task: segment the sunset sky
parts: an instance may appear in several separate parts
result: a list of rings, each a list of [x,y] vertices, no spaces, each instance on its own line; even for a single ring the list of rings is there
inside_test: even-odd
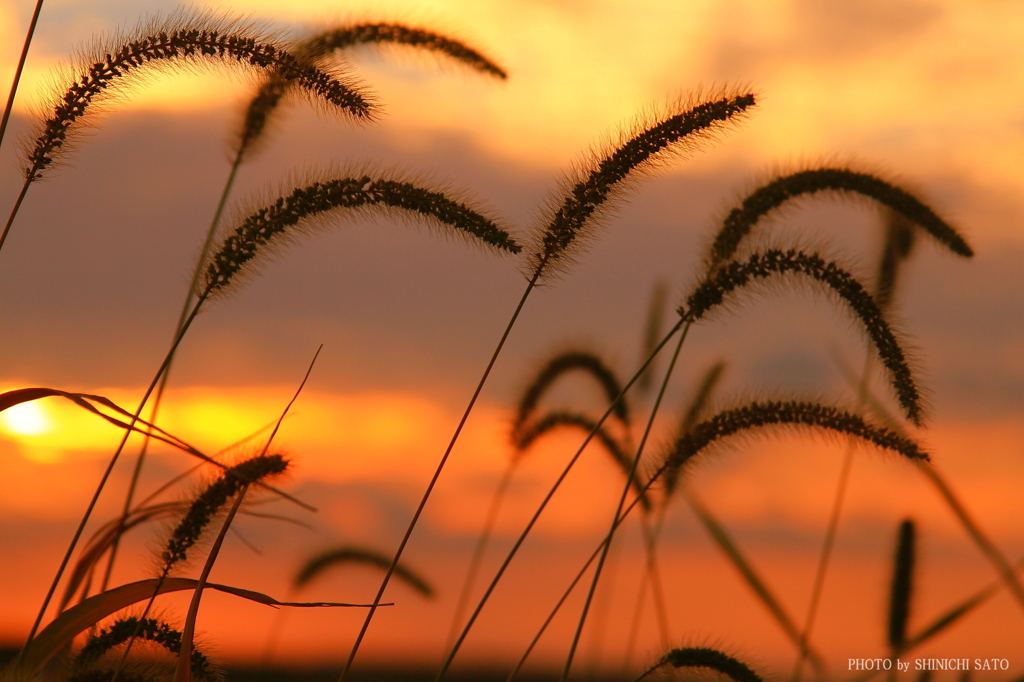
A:
[[[426,603],[400,585],[388,592],[397,603],[372,627],[365,646],[366,665],[402,658],[431,667],[438,661],[470,550],[508,456],[510,409],[532,372],[554,351],[579,346],[601,352],[624,377],[637,366],[648,299],[657,281],[668,283],[672,308],[688,293],[717,222],[743,194],[777,171],[837,162],[880,174],[918,193],[966,234],[978,255],[961,260],[922,238],[898,292],[895,319],[930,399],[928,428],[914,431],[994,542],[1013,561],[1024,552],[1024,353],[1024,6],[1002,0],[693,0],[688,2],[548,0],[304,2],[241,0],[194,4],[215,13],[241,13],[293,37],[343,21],[399,21],[442,31],[478,47],[510,72],[504,83],[408,50],[359,48],[348,53],[351,69],[383,105],[379,122],[360,127],[293,102],[266,148],[242,168],[233,197],[246,206],[316,168],[396,168],[426,184],[443,184],[501,217],[519,239],[537,229],[562,177],[590,148],[601,149],[639,114],[725,87],[756,92],[759,104],[741,124],[639,184],[572,268],[532,296],[433,497],[407,558],[438,586],[438,600]],[[263,555],[231,537],[213,578],[282,597],[301,558],[335,543],[364,543],[392,552],[524,285],[520,264],[410,224],[346,222],[280,252],[243,289],[200,314],[176,361],[160,425],[209,453],[217,452],[277,419],[321,342],[324,347],[309,383],[276,441],[294,460],[285,488],[321,509],[315,516],[276,501],[267,506],[313,526],[309,531],[246,517],[239,530]],[[252,82],[227,69],[154,75],[107,105],[66,165],[32,188],[0,258],[0,391],[36,385],[100,394],[132,409],[166,350],[194,260],[229,169],[229,140]],[[995,578],[995,573],[915,468],[865,449],[855,463],[837,548],[813,642],[838,672],[848,658],[885,656],[885,605],[896,526],[907,515],[916,519],[922,544],[912,631]],[[119,433],[66,402],[52,398],[0,413],[1,641],[15,643],[24,635]],[[720,405],[767,395],[808,397],[852,406],[855,395],[837,365],[863,366],[865,345],[856,325],[813,288],[775,288],[747,297],[688,338],[652,442],[657,452],[707,366],[727,362]],[[842,442],[787,435],[729,443],[693,471],[691,486],[726,524],[799,623],[844,451]],[[512,664],[610,522],[621,477],[596,449],[567,482],[466,645],[465,663]],[[667,522],[663,561],[674,644],[717,643],[782,676],[795,659],[791,646],[680,499]],[[54,71],[91,37],[134,25],[144,13],[174,11],[174,2],[47,0],[8,134],[0,151],[0,202],[6,211],[20,188],[21,141],[53,92]],[[870,280],[880,243],[878,211],[866,203],[817,198],[776,215],[760,243],[821,249]],[[642,561],[638,528],[630,524],[581,651],[580,665],[620,669]],[[1002,592],[959,626],[920,650],[920,655],[1009,658],[1013,675],[1024,674],[1024,609]],[[565,432],[536,447],[515,480],[485,572],[493,570],[580,439]],[[290,614],[277,655],[280,660],[337,663],[347,653],[361,615],[334,611]],[[214,594],[199,623],[216,654],[235,660],[261,657],[273,613]],[[0,85],[10,82],[32,3],[0,0]],[[309,587],[302,598],[371,600],[378,576],[356,570]],[[114,576],[128,582],[153,572],[156,530],[131,541]],[[565,654],[576,616],[565,615],[541,644],[535,663],[556,666]],[[148,491],[192,463],[159,447],[143,480]],[[96,515],[97,523],[117,514],[131,459],[120,465]],[[601,408],[586,382],[570,380],[550,403]],[[663,653],[649,607],[632,668]],[[888,406],[894,404],[879,373],[873,384]]]

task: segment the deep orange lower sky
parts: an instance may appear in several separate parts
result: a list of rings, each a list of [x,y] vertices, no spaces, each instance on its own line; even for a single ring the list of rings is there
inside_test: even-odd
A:
[[[359,129],[294,105],[261,155],[243,167],[235,197],[268,196],[289,172],[368,161],[445,181],[502,215],[519,237],[534,230],[561,174],[590,145],[602,143],[635,114],[689,92],[742,83],[757,92],[760,103],[749,119],[692,159],[675,161],[636,188],[568,274],[533,294],[410,545],[408,560],[438,586],[438,599],[427,603],[400,585],[366,641],[365,662],[433,665],[439,659],[473,541],[509,454],[506,435],[512,406],[530,373],[553,351],[579,345],[601,352],[623,374],[635,368],[649,295],[656,281],[668,282],[672,306],[687,292],[714,225],[740,196],[776,169],[841,161],[898,180],[932,203],[968,235],[978,254],[972,261],[955,259],[924,240],[904,273],[895,315],[930,399],[930,420],[919,436],[982,527],[1012,561],[1024,551],[1020,489],[1024,485],[1023,232],[1024,206],[1024,52],[1019,43],[1024,11],[1006,2],[777,0],[772,2],[399,2],[343,7],[270,1],[203,4],[215,11],[240,11],[295,33],[346,16],[419,22],[479,45],[510,70],[508,83],[496,83],[416,55],[355,50],[351,66],[377,94],[387,112],[376,125]],[[238,537],[230,537],[213,579],[283,597],[302,557],[336,543],[367,543],[392,551],[524,284],[517,263],[379,219],[346,225],[284,251],[241,291],[200,315],[176,365],[161,425],[212,453],[275,420],[321,342],[322,358],[277,440],[295,462],[285,487],[321,509],[315,516],[276,502],[266,508],[301,518],[311,530],[245,517]],[[227,172],[225,144],[249,85],[224,71],[153,78],[111,104],[66,167],[33,189],[0,257],[0,390],[42,385],[101,394],[132,408],[163,354],[195,254]],[[994,571],[918,472],[891,457],[859,451],[814,642],[842,678],[849,658],[883,656],[886,598],[896,526],[906,516],[917,520],[921,546],[911,630],[995,579]],[[0,414],[1,639],[22,639],[118,434],[69,404],[51,399]],[[794,618],[801,622],[845,444],[776,434],[732,443],[698,466],[689,484],[729,528]],[[853,403],[835,359],[860,367],[865,350],[856,326],[814,290],[778,288],[748,299],[690,335],[652,442],[659,449],[704,369],[717,359],[728,362],[722,402],[758,395],[798,396]],[[679,499],[667,522],[661,562],[671,623],[671,642],[661,643],[649,603],[629,671],[660,655],[667,644],[716,643],[777,675],[789,674],[794,649]],[[490,604],[459,661],[506,665],[514,661],[610,520],[621,478],[599,451],[587,453]],[[172,3],[46,4],[10,134],[0,150],[0,205],[9,206],[20,186],[17,138],[28,134],[52,69],[79,41]],[[870,278],[878,249],[878,216],[868,204],[818,200],[774,216],[766,242],[826,250]],[[620,670],[642,563],[635,522],[616,550],[582,646],[579,665]],[[1002,593],[914,656],[1009,659],[1005,680],[1024,671],[1024,607]],[[275,617],[271,610],[212,594],[204,604],[199,625],[214,652],[234,661],[260,658]],[[491,572],[579,439],[564,433],[538,446],[516,477],[485,572]],[[346,655],[360,617],[352,611],[290,613],[276,651],[278,661],[337,663]],[[357,570],[337,573],[299,594],[303,599],[371,599],[377,575]],[[10,79],[28,3],[0,1],[0,83]],[[114,576],[127,581],[151,574],[160,530],[132,539]],[[568,646],[574,620],[564,615],[542,642],[535,664],[557,666]],[[143,481],[149,490],[188,465],[179,454],[158,450]],[[571,381],[550,403],[601,408],[585,382]],[[114,515],[129,473],[125,462],[116,472],[95,518]],[[182,601],[169,598],[164,613],[181,621]]]

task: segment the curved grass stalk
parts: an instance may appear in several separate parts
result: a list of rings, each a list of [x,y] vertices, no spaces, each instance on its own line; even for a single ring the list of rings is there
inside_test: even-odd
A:
[[[385,570],[390,566],[391,558],[377,551],[363,547],[344,546],[324,551],[308,559],[293,579],[292,590],[299,590],[325,571],[340,564],[364,564]],[[435,590],[425,579],[404,564],[400,564],[395,571],[395,576],[426,599],[435,597]]]
[[[34,33],[43,4],[43,0],[36,0],[35,7],[27,29],[20,56],[15,71],[8,99],[0,123],[0,147],[2,145],[13,107],[22,74]]]
[[[633,174],[647,168],[666,155],[684,150],[687,144],[698,137],[715,135],[731,119],[741,114],[754,104],[754,95],[726,96],[714,101],[702,103],[658,121],[633,134],[607,156],[593,160],[581,171],[579,180],[570,184],[564,198],[554,211],[553,216],[538,237],[533,255],[529,258],[527,286],[486,367],[449,444],[441,458],[396,552],[391,569],[385,577],[374,600],[377,604],[382,599],[392,572],[400,557],[433,489],[517,318],[531,292],[544,275],[566,262],[564,257],[579,247],[580,237],[585,238],[596,213],[624,187],[623,183]],[[338,681],[344,682],[376,610],[371,607],[357,637]],[[444,663],[438,677],[443,675],[479,611],[478,607]]]

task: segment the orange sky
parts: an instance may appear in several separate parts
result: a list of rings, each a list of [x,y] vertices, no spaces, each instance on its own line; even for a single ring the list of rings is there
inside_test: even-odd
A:
[[[412,54],[355,52],[355,69],[386,104],[380,124],[359,130],[296,108],[263,155],[243,168],[238,194],[266,191],[288,169],[358,157],[432,172],[481,196],[524,234],[562,169],[640,111],[701,87],[751,85],[761,100],[754,116],[702,153],[644,185],[567,278],[535,294],[429,507],[409,558],[439,585],[440,600],[424,604],[403,590],[366,642],[367,660],[387,661],[401,648],[429,666],[438,656],[473,539],[505,461],[507,420],[525,372],[556,348],[580,344],[606,352],[621,371],[633,368],[646,301],[655,279],[670,281],[674,305],[711,226],[736,194],[774,167],[850,158],[906,181],[962,226],[979,252],[974,262],[961,262],[925,244],[908,268],[897,312],[931,395],[933,420],[920,435],[985,529],[1012,560],[1024,549],[1019,490],[1024,481],[1024,364],[1020,360],[1024,195],[1024,8],[1008,2],[746,0],[685,2],[541,1],[339,3],[250,1],[202,3],[216,12],[242,11],[291,31],[337,17],[398,19],[442,29],[480,46],[510,70],[509,82],[497,84]],[[274,421],[319,342],[326,351],[277,442],[296,459],[286,487],[320,507],[307,534],[246,518],[242,531],[265,555],[232,540],[216,578],[282,596],[299,557],[336,541],[394,546],[522,286],[515,264],[379,220],[325,236],[283,255],[240,293],[202,314],[182,351],[160,424],[211,453]],[[247,85],[216,73],[155,78],[117,105],[67,168],[33,190],[0,260],[0,391],[41,384],[102,394],[131,409],[163,351],[195,248],[227,169],[223,144]],[[850,657],[883,655],[884,597],[896,524],[910,514],[920,523],[923,547],[917,625],[991,580],[994,573],[914,469],[872,453],[857,460],[817,643],[836,666]],[[0,413],[0,542],[12,548],[0,567],[4,606],[0,639],[22,638],[65,541],[118,434],[69,404],[54,398]],[[843,446],[789,437],[738,443],[699,467],[693,482],[800,620]],[[704,366],[724,357],[730,364],[723,395],[785,388],[803,395],[849,395],[832,358],[861,358],[860,339],[830,306],[806,292],[752,302],[693,333],[657,433],[663,439]],[[466,650],[466,661],[511,662],[607,523],[619,479],[596,451],[558,497]],[[676,642],[716,642],[785,675],[792,649],[680,503],[669,525],[663,559]],[[171,3],[53,1],[45,8],[10,135],[20,134],[53,69],[77,39]],[[870,273],[875,213],[861,204],[795,209],[776,222],[781,234],[817,245],[825,240]],[[1008,657],[1020,676],[1022,610],[1003,593],[963,626],[926,649],[929,656]],[[608,630],[590,629],[581,663],[618,667],[641,559],[633,528],[606,599]],[[334,612],[292,614],[280,650],[282,659],[337,661],[347,647],[359,616]],[[508,546],[578,438],[566,434],[545,442],[525,465],[499,523],[499,545]],[[272,622],[260,609],[213,596],[202,627],[225,656],[251,659]],[[10,79],[27,3],[0,3],[0,84]],[[0,203],[7,206],[18,186],[14,137],[0,149]],[[146,576],[155,539],[135,538],[118,578]],[[331,585],[327,599],[369,599],[375,577],[359,573]],[[563,654],[572,626],[566,618],[543,644],[539,660],[554,665]],[[152,486],[186,466],[180,456],[160,451],[145,484]],[[648,622],[638,651],[655,658],[661,645]],[[98,518],[110,518],[117,506],[117,491],[102,500]],[[566,402],[588,394],[579,387],[557,395]],[[118,470],[111,490],[122,490],[128,472]]]

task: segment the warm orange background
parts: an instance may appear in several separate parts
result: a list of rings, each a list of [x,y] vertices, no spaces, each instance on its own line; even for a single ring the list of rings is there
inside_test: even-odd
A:
[[[932,396],[931,426],[919,434],[978,520],[1012,560],[1024,549],[1019,496],[1024,479],[1024,384],[1021,258],[1024,254],[1024,90],[1024,10],[1007,2],[566,2],[517,1],[355,4],[266,2],[206,3],[213,11],[239,11],[294,32],[338,18],[394,19],[436,27],[482,47],[511,72],[504,85],[404,51],[354,51],[353,67],[385,104],[386,117],[363,130],[293,107],[265,152],[242,170],[237,196],[261,191],[308,164],[374,159],[464,186],[527,235],[562,169],[644,108],[697,89],[722,84],[752,86],[762,101],[751,118],[701,154],[643,185],[568,276],[532,299],[409,548],[408,560],[437,584],[439,600],[425,603],[399,585],[365,643],[365,661],[434,663],[439,657],[472,542],[506,458],[509,408],[529,372],[553,349],[581,344],[606,352],[623,374],[634,367],[648,294],[657,278],[670,282],[674,297],[685,291],[710,229],[738,194],[776,167],[848,159],[906,181],[964,229],[979,255],[965,263],[924,242],[907,272],[897,311]],[[301,557],[338,541],[394,547],[523,285],[516,263],[435,238],[426,231],[380,222],[349,226],[287,251],[242,291],[201,315],[182,350],[165,410],[166,428],[212,453],[274,420],[321,342],[326,350],[278,440],[295,461],[287,487],[321,509],[316,516],[273,503],[314,526],[311,532],[249,517],[239,527],[261,556],[232,536],[213,577],[282,597]],[[0,390],[37,385],[100,393],[131,407],[164,351],[195,251],[227,172],[225,140],[248,87],[226,71],[155,77],[112,109],[69,167],[33,189],[0,259]],[[908,514],[918,521],[922,545],[912,629],[992,580],[994,573],[920,475],[890,457],[859,455],[814,642],[840,672],[848,658],[884,656],[884,612],[895,528]],[[0,637],[13,643],[24,635],[117,433],[55,398],[0,415],[0,582],[3,586]],[[697,470],[692,484],[735,535],[795,618],[801,621],[844,445],[786,436],[735,443]],[[755,299],[693,333],[654,442],[660,445],[708,362],[730,362],[722,396],[796,392],[851,401],[832,356],[859,367],[863,352],[854,327],[812,293]],[[511,663],[606,526],[620,480],[596,450],[570,480],[503,584],[464,652],[464,662]],[[716,642],[783,676],[794,651],[680,501],[669,521],[663,559],[674,643]],[[169,2],[46,5],[0,168],[2,206],[9,205],[19,185],[15,144],[55,65],[81,40]],[[788,212],[774,233],[831,249],[870,274],[877,247],[876,214],[864,204],[817,201]],[[617,555],[579,663],[619,669],[641,563],[637,530],[631,526]],[[1022,608],[1003,593],[919,655],[1010,659],[1014,676],[1024,671]],[[333,611],[290,614],[278,652],[279,660],[338,662],[347,652],[361,616]],[[260,657],[273,613],[211,594],[200,618],[207,642],[227,658]],[[543,443],[526,463],[501,518],[499,546],[507,547],[578,439],[566,434]],[[27,3],[0,2],[0,82],[8,83],[28,14]],[[377,576],[354,570],[301,593],[311,599],[370,599]],[[157,539],[142,534],[126,549],[118,579],[148,576]],[[564,615],[542,645],[536,661],[555,666],[564,655],[574,620]],[[145,484],[151,488],[186,465],[179,455],[159,450]],[[649,615],[632,668],[663,650]],[[114,515],[128,472],[125,462],[95,518]],[[594,401],[582,382],[555,399]]]

